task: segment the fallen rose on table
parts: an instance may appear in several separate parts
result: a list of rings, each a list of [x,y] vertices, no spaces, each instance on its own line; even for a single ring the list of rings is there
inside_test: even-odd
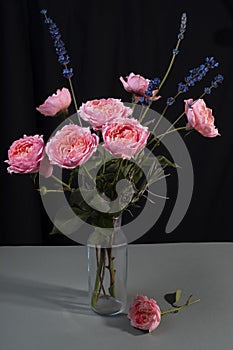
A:
[[[179,289],[174,293],[167,294],[164,296],[165,300],[174,308],[162,311],[155,300],[153,298],[149,299],[147,296],[141,295],[137,295],[134,299],[129,308],[128,315],[126,316],[130,319],[130,324],[134,327],[146,331],[150,333],[158,327],[161,321],[162,316],[166,314],[172,313],[176,313],[185,307],[189,306],[195,303],[200,301],[200,299],[195,299],[197,300],[191,301],[192,294],[189,296],[185,304],[179,306],[175,304],[179,301],[182,293],[183,292]]]

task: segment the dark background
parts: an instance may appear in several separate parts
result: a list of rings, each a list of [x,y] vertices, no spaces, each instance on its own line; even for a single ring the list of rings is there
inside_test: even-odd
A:
[[[49,235],[52,226],[41,204],[40,197],[34,188],[29,176],[7,173],[4,161],[7,157],[7,151],[12,142],[24,135],[44,134],[45,140],[56,127],[58,122],[57,118],[45,118],[34,109],[57,89],[69,85],[62,75],[47,28],[39,11],[43,8],[47,8],[48,14],[59,27],[68,51],[75,74],[73,79],[78,105],[90,99],[113,97],[130,102],[130,96],[124,90],[119,80],[120,75],[125,76],[131,72],[150,78],[163,76],[170,60],[172,50],[175,46],[182,12],[186,12],[188,17],[187,30],[171,74],[160,94],[166,97],[176,94],[176,84],[183,80],[189,69],[200,65],[206,56],[214,56],[221,64],[209,77],[179,99],[177,106],[173,106],[170,112],[170,120],[174,121],[183,108],[182,99],[197,98],[208,83],[216,74],[221,73],[225,79],[223,84],[204,100],[212,110],[221,136],[213,139],[205,138],[197,133],[190,134],[185,141],[190,153],[194,170],[194,188],[192,200],[185,217],[178,227],[170,235],[164,232],[174,200],[169,201],[161,217],[150,231],[136,242],[142,243],[232,241],[232,205],[233,191],[232,187],[233,163],[232,131],[233,127],[232,99],[233,73],[233,0],[204,1],[196,0],[159,1],[119,0],[114,2],[87,0],[45,1],[7,0],[0,3],[1,17],[1,65],[1,120],[1,222],[0,245],[27,245],[74,244],[66,237]],[[175,191],[175,175],[174,184],[170,182],[168,186],[171,192]],[[162,104],[158,103],[155,108],[159,109]]]

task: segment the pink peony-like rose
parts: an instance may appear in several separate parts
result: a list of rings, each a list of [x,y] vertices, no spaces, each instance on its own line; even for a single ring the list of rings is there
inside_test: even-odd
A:
[[[8,160],[4,161],[10,165],[6,170],[10,173],[22,173],[20,174],[33,173],[38,172],[40,165],[42,159],[44,154],[44,143],[43,136],[41,135],[30,136],[24,135],[24,137],[17,140],[13,142],[8,151]]]
[[[199,132],[201,134],[206,137],[215,137],[219,135],[218,130],[215,126],[214,123],[214,118],[212,114],[212,110],[209,108],[207,108],[205,103],[203,99],[200,99],[194,102],[193,99],[183,101],[185,102],[185,111],[188,121],[187,125],[186,126],[187,129],[193,128]]]
[[[133,94],[134,95],[134,99],[136,103],[142,98],[140,97],[145,97],[145,98],[150,100],[153,98],[146,95],[145,92],[148,88],[148,85],[150,80],[143,77],[143,76],[136,74],[136,75],[132,72],[126,77],[125,81],[123,77],[120,77],[120,81],[122,82],[124,89],[128,92]],[[159,99],[162,96],[158,96],[154,98],[154,101]],[[153,95],[158,91],[156,90],[152,90]]]
[[[96,150],[99,142],[99,138],[96,134],[92,134],[89,128],[85,128],[74,124],[70,124],[65,126],[60,130],[56,132],[56,133],[48,142],[45,149],[51,164],[55,164],[63,168],[72,169],[76,167],[85,163],[92,155]]]
[[[101,98],[103,99],[97,99],[83,103],[79,109],[79,113],[81,118],[91,124],[94,130],[101,130],[103,126],[107,123],[111,122],[119,117],[127,118],[132,114],[132,110],[130,107],[126,107],[120,99],[109,98],[107,99]]]
[[[139,295],[138,295],[133,301],[129,308],[128,317],[132,326],[138,328],[142,330],[147,330],[151,332],[158,327],[161,321],[161,311],[159,307],[154,299],[150,299],[149,300],[147,296]]]
[[[129,159],[139,152],[145,147],[150,133],[147,127],[142,126],[139,121],[133,118],[128,119],[122,118],[117,118],[114,122],[103,127],[102,132],[104,143],[103,147],[109,151],[113,156],[125,159]]]
[[[58,89],[57,90],[53,95],[48,97],[43,104],[36,108],[39,112],[45,116],[54,116],[59,112],[65,110],[70,106],[71,102],[71,96],[69,90],[66,88],[62,88],[62,90]]]

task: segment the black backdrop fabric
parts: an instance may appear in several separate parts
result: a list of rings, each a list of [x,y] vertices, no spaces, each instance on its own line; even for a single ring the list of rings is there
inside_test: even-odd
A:
[[[168,201],[162,215],[152,228],[134,243],[147,243],[232,241],[232,204],[233,146],[232,133],[233,127],[232,104],[233,70],[233,2],[229,0],[161,1],[119,0],[114,2],[89,0],[85,1],[75,0],[53,1],[7,0],[0,3],[1,15],[1,95],[1,222],[0,245],[63,245],[76,243],[61,235],[49,236],[52,225],[41,203],[40,195],[35,190],[29,176],[7,173],[7,164],[3,162],[7,157],[7,151],[12,142],[24,135],[43,134],[46,140],[59,123],[56,118],[43,117],[35,108],[57,89],[69,85],[62,75],[47,27],[39,10],[46,8],[49,15],[59,27],[71,60],[71,65],[75,72],[73,79],[78,105],[91,99],[113,97],[130,102],[130,97],[122,87],[118,77],[127,75],[131,72],[150,78],[163,75],[169,62],[176,40],[182,12],[186,12],[188,17],[187,30],[170,77],[160,93],[164,96],[170,96],[176,92],[176,84],[181,81],[190,68],[198,66],[207,56],[214,56],[220,65],[216,72],[224,76],[224,83],[210,95],[206,97],[206,103],[212,110],[221,136],[212,139],[204,137],[197,133],[190,134],[185,141],[192,160],[194,172],[194,188],[191,203],[184,218],[177,228],[170,234],[165,234],[165,227],[172,209],[173,200]],[[204,81],[183,97],[198,96],[207,83]],[[174,115],[180,111],[181,103],[179,107],[172,107],[171,120],[175,120]],[[175,185],[171,183],[171,192]]]

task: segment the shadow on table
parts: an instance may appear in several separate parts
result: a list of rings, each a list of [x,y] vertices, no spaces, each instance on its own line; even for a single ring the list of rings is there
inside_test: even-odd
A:
[[[60,311],[62,309],[74,313],[90,315],[94,313],[89,309],[88,300],[88,292],[84,290],[79,290],[74,288],[51,284],[22,278],[1,276],[0,274],[0,302],[8,302],[12,304],[32,306],[32,307],[43,308]]]
[[[135,336],[143,335],[144,334],[149,332],[144,332],[131,326],[128,318],[126,313],[123,313],[118,315],[112,316],[102,316],[100,317],[104,317],[105,323],[108,327],[118,328],[122,331],[129,333]]]
[[[74,314],[88,315],[95,316],[95,315],[89,306],[88,295],[87,291],[59,285],[55,285],[43,282],[22,278],[4,276],[0,275],[0,303],[8,303],[18,305],[23,305],[35,308],[40,308],[48,310],[60,311],[65,311]],[[118,328],[133,335],[140,335],[145,334],[139,330],[131,326],[126,314],[120,314],[113,317],[107,316],[100,316],[105,323],[109,327]]]

